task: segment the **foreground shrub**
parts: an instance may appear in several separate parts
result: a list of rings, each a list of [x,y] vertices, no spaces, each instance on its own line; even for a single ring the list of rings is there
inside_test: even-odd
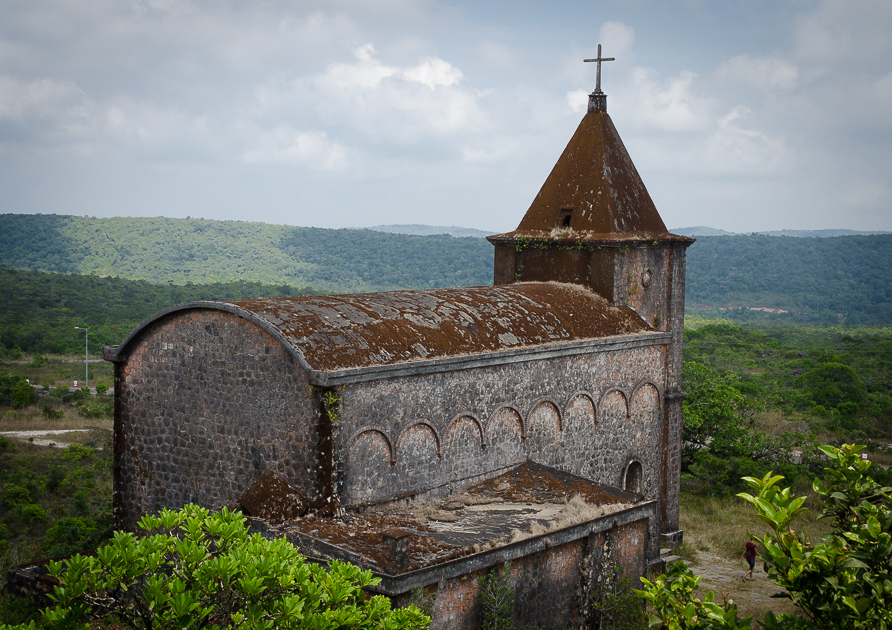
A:
[[[800,610],[804,618],[767,614],[761,625],[770,629],[802,630],[843,628],[881,630],[892,629],[892,487],[881,486],[870,475],[871,462],[861,459],[858,453],[864,447],[845,445],[839,449],[825,445],[819,449],[832,461],[822,480],[815,480],[813,488],[826,502],[820,518],[831,519],[834,530],[819,543],[809,543],[805,533],[793,531],[791,524],[802,511],[806,497],[793,495],[790,488],[779,488],[777,484],[784,478],[767,473],[762,479],[750,477],[744,479],[756,493],[738,495],[752,505],[772,531],[759,541],[766,572]],[[652,603],[657,612],[650,624],[672,629],[693,628],[727,630],[748,626],[751,619],[738,619],[733,602],[716,605],[710,592],[702,603],[690,596],[700,578],[690,575],[659,577],[652,582],[644,579],[645,589],[638,594]]]
[[[48,566],[51,575],[60,581],[51,597],[57,605],[42,612],[44,621],[50,628],[87,629],[92,619],[113,615],[134,629],[226,628],[269,629],[309,628],[319,630],[346,628],[388,630],[426,628],[430,620],[414,607],[392,610],[386,596],[368,596],[362,588],[377,584],[380,580],[350,564],[333,561],[328,569],[307,562],[286,539],[267,540],[258,534],[248,535],[243,515],[225,510],[215,515],[193,504],[178,511],[165,510],[159,516],[145,516],[138,522],[145,535],[115,532],[112,542],[98,549],[95,557],[76,555],[64,562],[52,562]]]

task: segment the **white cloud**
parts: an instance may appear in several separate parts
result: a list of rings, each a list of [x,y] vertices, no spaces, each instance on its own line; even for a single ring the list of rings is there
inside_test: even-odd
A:
[[[635,66],[630,73],[629,84],[624,85],[628,92],[622,98],[623,103],[631,107],[638,124],[674,132],[701,129],[708,125],[708,100],[694,93],[693,87],[696,74],[689,71],[683,71],[676,76],[662,79],[655,70]]]
[[[632,49],[635,38],[635,29],[621,22],[608,21],[603,24],[599,32],[599,41],[602,45],[602,55],[606,57],[615,57],[623,61],[635,61],[632,57]]]
[[[802,218],[793,208],[809,207],[812,216],[833,224],[844,208],[877,226],[892,201],[889,185],[892,86],[889,0],[815,0],[806,3],[606,2],[517,5],[510,20],[482,3],[417,0],[278,0],[251,4],[197,0],[139,0],[74,3],[64,0],[35,0],[0,5],[0,190],[6,211],[18,211],[13,199],[31,199],[35,189],[57,190],[48,174],[45,185],[24,186],[12,172],[31,158],[31,173],[50,173],[43,160],[49,153],[82,192],[81,207],[105,204],[111,214],[123,205],[105,200],[109,171],[158,192],[151,208],[183,206],[182,198],[216,196],[234,219],[242,209],[237,199],[261,199],[271,208],[257,220],[351,221],[346,215],[293,217],[293,191],[300,180],[302,203],[338,197],[341,207],[385,213],[366,223],[402,222],[393,213],[405,211],[410,222],[436,222],[437,204],[461,220],[511,228],[528,204],[577,125],[594,82],[594,66],[580,61],[594,56],[597,41],[616,62],[605,64],[603,77],[613,119],[668,224],[676,208],[699,213],[719,206],[726,217],[748,208],[741,230],[789,226]],[[69,199],[48,200],[31,206],[68,212]],[[287,187],[276,179],[281,170],[266,165],[290,167]],[[202,186],[180,169],[205,173]],[[718,224],[709,214],[686,224]],[[320,182],[350,182],[334,191]],[[92,174],[99,185],[79,184]]]
[[[450,86],[459,82],[463,76],[461,70],[453,66],[449,63],[439,58],[432,58],[424,61],[415,67],[407,69],[402,72],[402,76],[411,81],[415,81],[423,84],[432,89],[438,86]]]
[[[771,172],[776,174],[779,168],[783,167],[782,160],[785,154],[785,147],[782,141],[771,138],[762,131],[742,126],[744,121],[751,113],[751,109],[744,106],[736,106],[718,121],[718,128],[707,140],[707,152],[712,169],[727,172]]]
[[[389,144],[418,143],[422,138],[459,136],[478,130],[485,125],[484,117],[477,104],[482,93],[464,84],[461,70],[443,59],[434,57],[403,67],[383,63],[375,55],[374,46],[368,44],[356,50],[357,62],[334,64],[324,73],[307,81],[297,81],[292,88],[294,98],[304,98],[308,91],[316,107],[326,120],[337,120],[339,125],[347,123],[358,133],[378,143]]]
[[[271,130],[259,133],[253,146],[245,151],[242,156],[244,162],[252,164],[292,164],[318,166],[326,170],[336,170],[344,168],[347,164],[347,151],[345,147],[329,139],[325,133],[320,131],[300,132],[287,125],[281,125]]]
[[[892,24],[892,3],[887,0],[823,0],[815,11],[801,16],[794,31],[795,51],[800,59],[814,62],[826,72],[835,67],[848,67],[856,71],[866,63],[871,66],[878,65],[888,67],[888,59],[892,50],[892,40],[889,36],[889,29]]]
[[[725,81],[743,84],[748,87],[762,90],[769,89],[792,89],[797,85],[798,71],[796,66],[780,58],[774,57],[755,57],[745,54],[734,57],[720,65],[715,77]]]
[[[57,120],[83,117],[86,100],[84,94],[73,81],[60,81],[48,78],[42,78],[29,81],[23,81],[11,76],[0,76],[0,118],[12,121],[23,121],[36,118]]]
[[[588,99],[588,93],[584,90],[574,90],[566,93],[566,97],[567,105],[574,111],[580,113],[585,113],[587,109]]]
[[[373,44],[367,44],[357,48],[354,52],[357,62],[352,64],[338,63],[331,66],[322,80],[341,89],[369,89],[377,87],[384,78],[391,77],[399,72],[396,68],[386,66],[373,58],[374,48]]]

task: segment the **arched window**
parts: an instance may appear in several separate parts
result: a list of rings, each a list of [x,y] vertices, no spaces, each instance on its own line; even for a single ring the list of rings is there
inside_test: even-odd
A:
[[[641,464],[637,461],[632,461],[627,465],[623,479],[623,489],[634,493],[643,494],[643,473]]]

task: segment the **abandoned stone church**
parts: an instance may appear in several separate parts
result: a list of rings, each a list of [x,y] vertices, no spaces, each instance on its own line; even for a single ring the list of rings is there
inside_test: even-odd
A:
[[[289,536],[311,560],[346,559],[372,569],[383,579],[378,589],[401,604],[418,585],[436,594],[433,628],[465,628],[477,625],[477,576],[510,561],[516,621],[548,628],[586,627],[591,621],[591,597],[604,573],[617,564],[637,576],[659,561],[661,541],[679,542],[679,476],[682,414],[681,369],[686,249],[693,240],[668,233],[606,110],[606,96],[598,90],[590,96],[588,112],[515,231],[488,238],[495,248],[493,286],[469,288],[180,304],[149,317],[118,346],[103,349],[105,358],[115,363],[115,514],[120,527],[132,528],[140,515],[193,502],[211,508],[240,505],[253,517],[265,516],[245,499],[262,475],[288,489],[284,524],[254,518],[252,526],[271,535]]]

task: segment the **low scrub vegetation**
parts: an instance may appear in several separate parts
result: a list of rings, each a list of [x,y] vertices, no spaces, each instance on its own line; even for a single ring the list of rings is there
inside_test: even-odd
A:
[[[798,614],[765,614],[760,624],[765,628],[791,630],[853,628],[883,629],[892,625],[892,487],[879,484],[871,476],[872,464],[858,456],[863,447],[845,445],[839,449],[829,446],[820,447],[830,464],[814,485],[814,490],[824,502],[820,517],[829,523],[830,531],[820,539],[795,528],[795,523],[807,509],[808,496],[798,494],[790,487],[780,487],[783,476],[768,474],[761,478],[749,477],[744,479],[752,493],[739,493],[739,497],[751,505],[768,530],[758,540],[768,577],[782,588],[781,594],[795,605]],[[641,579],[646,587],[639,593],[654,609],[650,625],[673,629],[733,630],[751,627],[753,619],[740,617],[738,606],[726,597],[720,600],[710,591],[701,599],[693,595],[700,578],[682,567],[651,580]]]
[[[728,323],[701,322],[685,331],[683,383],[685,423],[682,464],[684,490],[724,497],[742,489],[740,479],[747,476],[762,476],[770,469],[784,475],[789,482],[810,483],[822,468],[822,456],[816,445],[861,441],[867,444],[869,457],[892,461],[883,440],[892,438],[892,329],[826,329],[785,327],[739,328]],[[885,469],[879,466],[873,473],[886,483]]]

